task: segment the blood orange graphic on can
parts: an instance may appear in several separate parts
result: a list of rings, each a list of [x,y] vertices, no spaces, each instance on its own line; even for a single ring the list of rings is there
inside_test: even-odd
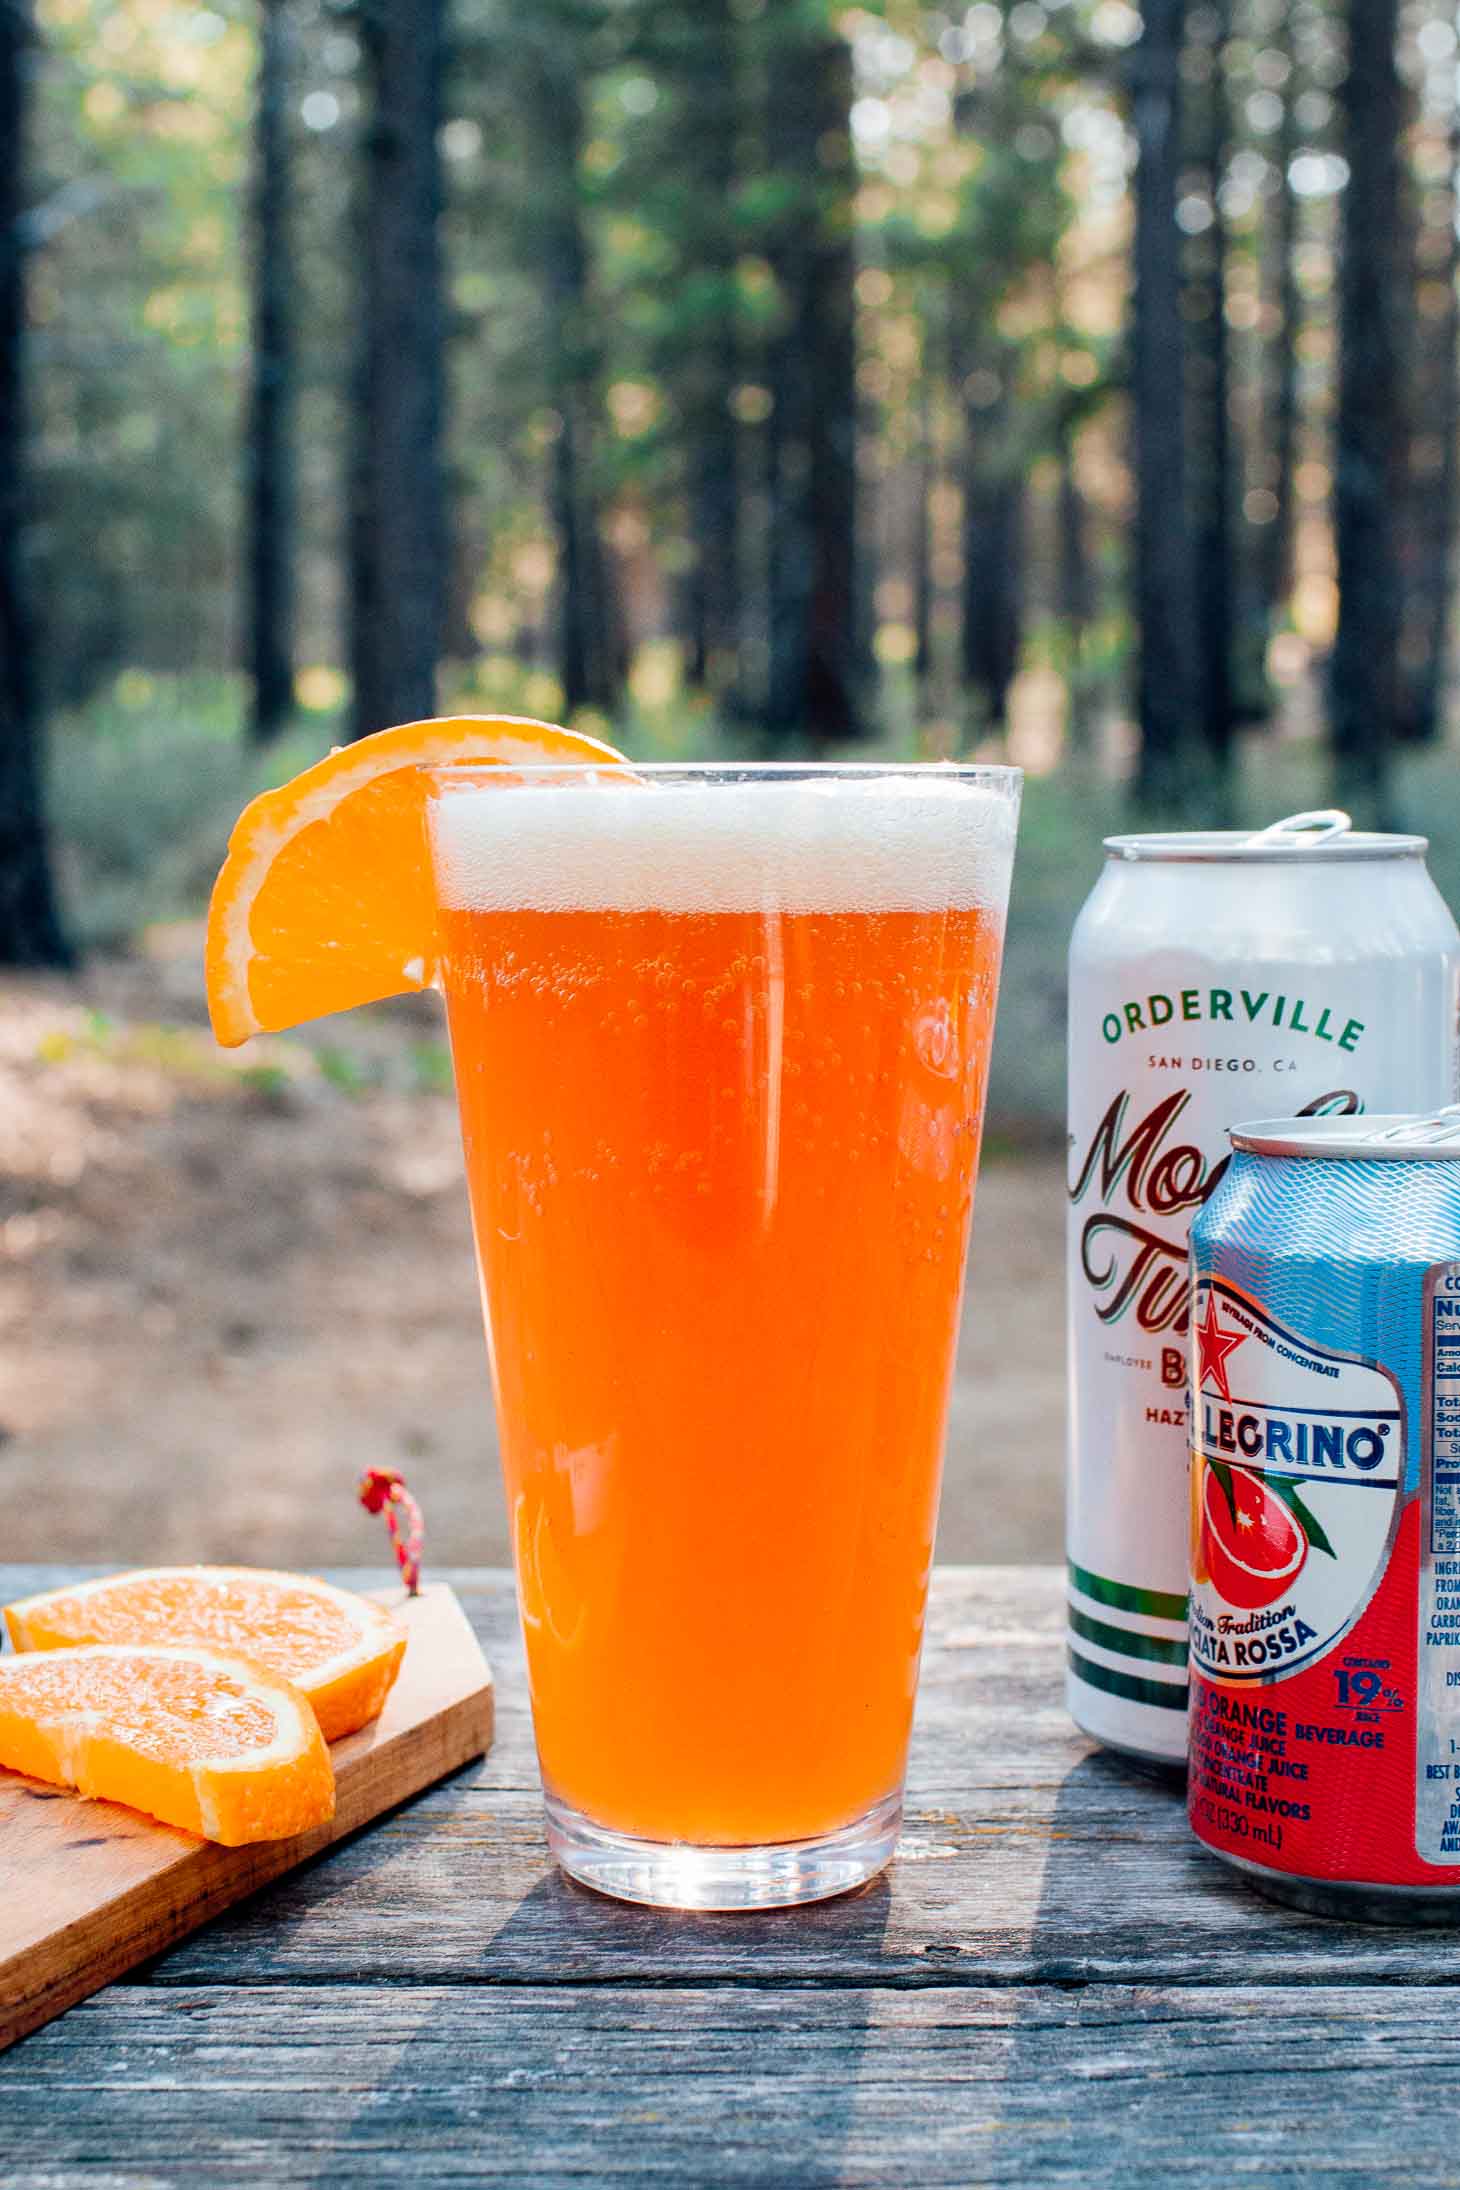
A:
[[[1263,1609],[1280,1596],[1297,1575],[1310,1549],[1310,1539],[1283,1497],[1246,1468],[1213,1462],[1203,1467],[1201,1520],[1205,1569],[1218,1594],[1231,1604],[1247,1609]]]
[[[1384,1569],[1405,1469],[1403,1396],[1391,1373],[1375,1364],[1322,1346],[1273,1317],[1255,1297],[1222,1280],[1202,1276],[1194,1288],[1191,1395],[1193,1504],[1200,1539],[1191,1604],[1190,1644],[1194,1665],[1223,1682],[1263,1682],[1296,1671],[1328,1649],[1358,1619]]]

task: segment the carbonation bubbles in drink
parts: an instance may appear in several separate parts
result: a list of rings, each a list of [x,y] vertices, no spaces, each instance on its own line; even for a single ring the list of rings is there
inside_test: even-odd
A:
[[[1226,1169],[1228,1125],[1251,1115],[1410,1110],[1448,1102],[1455,1090],[1460,934],[1426,871],[1424,838],[1353,832],[1343,814],[1301,815],[1254,836],[1223,832],[1110,838],[1104,871],[1078,919],[1070,951],[1068,1297],[1070,1404],[1067,1513],[1069,1710],[1088,1734],[1136,1757],[1179,1766],[1187,1750],[1187,1229]]]

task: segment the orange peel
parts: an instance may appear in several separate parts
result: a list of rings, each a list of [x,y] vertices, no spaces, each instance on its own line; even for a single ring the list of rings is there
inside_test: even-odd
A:
[[[460,716],[403,724],[341,747],[279,788],[255,797],[237,821],[210,901],[205,949],[207,996],[214,1032],[220,1044],[236,1047],[252,1035],[432,985],[436,965],[436,915],[425,828],[426,767],[451,761],[526,767],[548,763],[618,764],[623,757],[599,740],[553,725],[507,716]]]
[[[330,1758],[307,1700],[288,1683],[239,1657],[178,1645],[119,1646],[109,1643],[0,1659],[0,1765],[39,1780],[128,1805],[165,1823],[230,1846],[293,1836],[331,1819],[336,1790]]]

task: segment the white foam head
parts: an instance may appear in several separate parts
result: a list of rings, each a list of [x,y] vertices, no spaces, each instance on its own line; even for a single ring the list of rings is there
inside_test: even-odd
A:
[[[467,784],[447,790],[430,802],[430,828],[438,891],[447,906],[485,910],[825,911],[926,911],[977,906],[1001,913],[1007,900],[1018,801],[1000,790],[960,779],[950,771],[945,779],[930,773],[708,782],[642,779],[616,784]]]

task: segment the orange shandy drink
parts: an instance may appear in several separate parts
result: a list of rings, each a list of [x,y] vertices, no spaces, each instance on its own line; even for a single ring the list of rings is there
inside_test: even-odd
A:
[[[446,787],[432,810],[444,980],[488,1325],[537,1741],[548,1799],[615,1833],[706,1846],[752,1846],[833,1835],[899,1794],[909,1738],[996,993],[1014,818],[1013,797],[920,772],[904,778],[493,786]]]

